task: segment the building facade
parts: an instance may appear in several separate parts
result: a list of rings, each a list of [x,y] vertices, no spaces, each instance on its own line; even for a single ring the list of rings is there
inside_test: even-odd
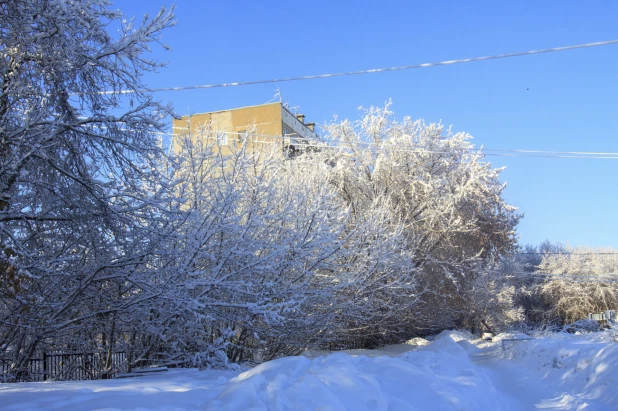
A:
[[[192,138],[217,139],[216,144],[210,144],[225,155],[245,144],[249,148],[257,148],[262,145],[280,145],[282,155],[292,158],[303,152],[306,147],[312,147],[312,142],[318,142],[318,137],[315,131],[315,123],[305,123],[303,114],[294,114],[290,111],[281,102],[189,115],[173,121],[173,139],[191,133]]]

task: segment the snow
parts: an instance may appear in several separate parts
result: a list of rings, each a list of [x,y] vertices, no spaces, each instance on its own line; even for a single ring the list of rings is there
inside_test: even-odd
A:
[[[531,337],[527,335],[522,333],[500,333],[492,338],[493,343],[494,342],[500,342],[503,340],[523,340],[528,339]]]
[[[436,336],[431,342],[420,339],[378,350],[354,350],[336,353],[310,352],[298,357],[287,357],[264,363],[246,372],[186,369],[173,370],[136,378],[96,381],[0,384],[0,410],[47,410],[64,409],[87,410],[319,410],[569,410],[618,410],[618,346],[607,332],[578,335],[560,333],[518,340],[504,350],[500,341],[492,342],[482,341],[465,332],[449,331]]]
[[[505,359],[498,361],[488,361],[485,366],[495,373],[510,377],[510,382],[502,378],[508,385],[502,388],[509,391],[512,396],[522,399],[525,408],[572,409],[618,409],[618,393],[615,386],[618,381],[618,345],[615,341],[608,342],[607,332],[582,335],[560,333],[548,338],[540,338],[529,341],[521,341],[504,354]]]

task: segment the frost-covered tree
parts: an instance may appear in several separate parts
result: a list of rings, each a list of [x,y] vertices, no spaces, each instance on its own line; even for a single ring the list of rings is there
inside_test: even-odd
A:
[[[232,361],[251,359],[258,352],[265,358],[295,352],[304,347],[324,347],[334,342],[366,335],[380,325],[386,330],[389,323],[402,323],[404,319],[394,315],[399,305],[394,303],[397,296],[411,301],[413,278],[400,271],[412,265],[400,225],[392,224],[390,210],[377,202],[363,219],[351,220],[351,212],[332,183],[332,168],[321,154],[302,156],[291,161],[283,157],[279,146],[239,145],[224,156],[206,130],[204,135],[190,135],[176,140],[177,164],[176,177],[184,183],[180,188],[187,217],[174,247],[182,250],[177,266],[184,279],[178,283],[177,301],[182,301],[184,320],[175,324],[182,328],[169,333],[172,338],[180,337],[175,346],[183,345],[181,356],[193,355],[199,363],[213,364],[225,357]]]
[[[567,253],[551,254],[545,254],[538,268],[540,273],[550,274],[538,285],[536,291],[541,297],[545,304],[546,310],[545,314],[547,318],[567,323],[588,318],[587,314],[618,309],[618,251],[611,248],[574,247],[566,249]]]
[[[208,135],[179,137],[172,158],[163,157],[156,134],[170,110],[152,100],[141,81],[143,74],[160,66],[144,56],[151,44],[159,44],[161,31],[173,24],[172,15],[164,10],[138,25],[110,9],[108,1],[24,1],[0,2],[0,89],[0,355],[12,357],[12,375],[24,373],[28,359],[40,349],[106,352],[104,371],[111,371],[111,353],[125,349],[132,367],[154,360],[170,364],[220,365],[294,352],[308,346],[338,348],[373,345],[418,333],[471,322],[470,295],[494,259],[514,248],[513,230],[520,216],[502,199],[498,173],[473,148],[466,134],[451,134],[439,126],[392,118],[389,108],[368,110],[359,122],[342,122],[326,127],[328,147],[315,148],[292,160],[282,157],[281,147],[240,144],[225,156]],[[120,26],[115,39],[105,29]]]
[[[500,277],[506,280],[506,285],[515,287],[514,301],[516,307],[521,307],[524,320],[531,326],[539,326],[546,325],[551,319],[546,315],[550,310],[548,303],[541,295],[539,285],[543,283],[543,278],[532,275],[539,269],[545,255],[552,255],[556,253],[568,253],[567,248],[562,244],[545,241],[536,246],[532,245],[520,246],[514,253],[501,258],[497,267],[497,271]]]
[[[112,9],[109,1],[14,0],[0,3],[0,355],[12,355],[14,371],[21,372],[28,358],[43,344],[75,349],[89,341],[110,350],[119,328],[137,307],[160,294],[157,284],[165,280],[151,275],[158,263],[157,248],[161,240],[149,235],[153,232],[165,232],[165,188],[157,170],[161,154],[157,134],[169,109],[153,101],[142,82],[142,75],[161,66],[145,56],[151,44],[160,44],[161,31],[173,24],[173,15],[165,9],[138,24]],[[110,26],[120,27],[115,38],[107,31]],[[129,98],[121,94],[121,90],[135,90]]]
[[[442,126],[413,120],[407,117],[400,122],[395,120],[388,105],[383,109],[373,108],[366,110],[362,119],[356,122],[344,121],[325,127],[327,142],[339,148],[331,154],[337,175],[334,183],[355,217],[361,218],[375,201],[384,201],[390,206],[390,221],[400,221],[403,225],[408,249],[413,252],[414,268],[422,271],[417,292],[422,295],[421,306],[416,305],[410,316],[416,330],[434,330],[454,325],[458,318],[462,325],[469,310],[465,290],[469,290],[477,277],[491,261],[512,251],[516,245],[514,229],[521,215],[501,197],[504,186],[498,179],[500,170],[492,167],[470,142],[471,137],[464,133],[451,133]]]
[[[470,288],[465,291],[465,296],[467,303],[468,312],[465,317],[465,326],[473,332],[488,332],[497,333],[523,324],[525,320],[524,310],[518,300],[517,275],[501,268],[497,269],[492,268],[477,274]]]
[[[509,279],[508,283],[515,286],[515,305],[522,307],[524,317],[529,326],[538,327],[564,324],[587,318],[589,313],[618,308],[617,285],[616,287],[618,263],[614,249],[596,249],[588,247],[568,247],[561,244],[546,241],[537,246],[525,246],[520,248],[518,252],[502,259],[497,269],[500,276]]]

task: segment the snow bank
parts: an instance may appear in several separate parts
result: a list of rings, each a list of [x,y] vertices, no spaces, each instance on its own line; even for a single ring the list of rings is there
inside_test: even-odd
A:
[[[472,363],[466,351],[448,335],[441,335],[431,344],[397,357],[384,356],[374,357],[337,353],[312,359],[304,357],[289,357],[265,363],[225,383],[223,392],[205,407],[210,410],[290,410],[311,410],[315,409],[334,410],[394,410],[507,409],[507,404],[493,386],[489,378]]]
[[[503,340],[524,340],[532,338],[528,335],[521,333],[500,333],[492,338],[492,342],[500,342]]]
[[[224,383],[236,376],[239,372],[215,370],[200,371],[196,369],[177,369],[158,374],[146,375],[142,377],[92,381],[19,383],[11,384],[0,384],[0,410],[6,411],[89,410],[113,411],[120,410],[190,410],[203,409],[204,404],[219,393]]]
[[[553,404],[573,407],[568,409],[576,409],[594,404],[595,409],[618,409],[618,344],[606,342],[606,332],[584,335],[575,335],[564,333],[559,333],[549,338],[540,338],[519,343],[505,353],[505,358],[527,370],[529,384],[554,385],[554,395],[550,398],[545,399],[542,404],[549,406]]]
[[[415,337],[405,342],[407,343],[404,344],[416,346],[422,346],[427,345],[431,342],[430,341],[424,338],[419,337]]]
[[[465,341],[470,342],[479,339],[470,332],[466,330],[445,330],[433,338],[434,341],[443,338],[447,337],[456,342]]]
[[[243,373],[228,371],[171,370],[161,374],[122,380],[0,384],[0,409],[7,410],[185,410],[480,410],[529,410],[533,409],[588,410],[618,410],[618,346],[608,333],[577,335],[561,333],[518,341],[504,351],[501,343],[483,342],[466,333],[449,331],[441,333],[426,345],[401,344],[364,354],[366,350],[347,353],[322,353],[313,359],[304,356],[283,358],[265,363]]]

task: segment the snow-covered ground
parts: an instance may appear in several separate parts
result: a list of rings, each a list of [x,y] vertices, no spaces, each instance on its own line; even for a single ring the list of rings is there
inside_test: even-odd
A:
[[[246,372],[223,371],[175,370],[136,378],[100,381],[0,384],[0,410],[52,410],[56,409],[89,410],[163,409],[170,410],[454,410],[618,410],[618,345],[605,333],[579,335],[557,334],[524,341],[502,343],[473,340],[471,336],[458,332],[444,332],[428,344],[420,339],[411,344],[388,347],[379,351],[354,351],[338,353],[310,352],[305,356],[283,358],[265,363]]]

